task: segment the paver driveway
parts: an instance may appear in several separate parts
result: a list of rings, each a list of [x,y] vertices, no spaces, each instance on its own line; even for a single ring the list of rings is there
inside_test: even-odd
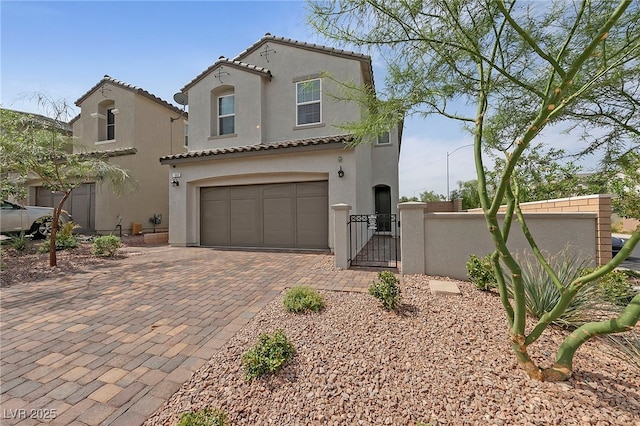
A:
[[[1,345],[0,349],[1,411],[0,424],[38,424],[42,422],[69,425],[139,425],[166,400],[236,332],[283,289],[296,285],[309,285],[317,288],[363,291],[375,277],[375,272],[346,271],[336,272],[317,268],[327,255],[312,253],[229,251],[204,248],[176,248],[162,247],[135,249],[140,252],[110,266],[64,278],[14,286],[2,290],[0,313]]]

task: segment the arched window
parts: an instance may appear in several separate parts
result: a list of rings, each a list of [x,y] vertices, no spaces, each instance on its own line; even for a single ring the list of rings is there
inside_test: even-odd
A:
[[[98,141],[104,141],[115,140],[116,136],[116,123],[115,116],[117,112],[114,101],[110,100],[105,100],[99,104],[98,119]]]

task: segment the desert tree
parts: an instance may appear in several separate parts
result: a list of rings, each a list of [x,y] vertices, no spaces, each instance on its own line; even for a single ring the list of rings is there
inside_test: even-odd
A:
[[[59,218],[64,204],[71,195],[73,190],[84,183],[108,181],[116,192],[135,188],[129,177],[128,172],[109,162],[105,153],[87,151],[74,140],[68,123],[70,118],[71,107],[65,100],[54,100],[45,95],[37,94],[32,96],[42,111],[42,115],[18,112],[6,109],[0,109],[0,182],[3,199],[10,197],[22,199],[26,196],[26,184],[30,181],[39,181],[44,188],[63,195],[53,210],[49,240],[49,266],[57,266],[56,245],[56,237],[59,226]]]
[[[541,138],[543,130],[582,132],[582,153],[597,153],[605,158],[618,161],[639,148],[637,136],[640,74],[640,3],[629,0],[615,1],[568,0],[543,2],[510,0],[335,0],[309,3],[311,25],[328,39],[350,48],[369,49],[386,61],[388,73],[384,90],[375,93],[371,88],[362,88],[353,99],[363,101],[370,114],[361,121],[344,125],[363,140],[390,127],[405,115],[414,114],[425,117],[438,114],[462,125],[473,137],[478,193],[488,233],[496,246],[491,258],[510,332],[510,342],[519,363],[530,377],[540,380],[565,380],[571,376],[574,353],[584,342],[598,335],[630,330],[640,318],[640,295],[634,297],[618,316],[607,321],[588,322],[571,333],[559,347],[552,365],[543,369],[529,356],[528,349],[562,313],[584,286],[611,271],[623,261],[640,240],[640,230],[635,231],[623,249],[607,264],[566,284],[562,282],[538,247],[519,206],[524,193],[520,171],[526,158]],[[521,264],[506,245],[516,217],[537,261],[541,264],[561,295],[556,305],[528,327]],[[500,155],[504,162],[494,188],[489,189],[483,154],[488,151]],[[504,221],[497,220],[501,206],[506,206]],[[507,280],[514,291],[508,292]]]

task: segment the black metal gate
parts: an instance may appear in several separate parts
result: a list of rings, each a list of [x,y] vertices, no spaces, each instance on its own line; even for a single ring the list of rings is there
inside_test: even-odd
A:
[[[397,268],[399,257],[398,231],[397,231],[398,225],[395,214],[366,214],[362,215],[350,215],[349,220],[350,248],[350,265],[364,267]]]

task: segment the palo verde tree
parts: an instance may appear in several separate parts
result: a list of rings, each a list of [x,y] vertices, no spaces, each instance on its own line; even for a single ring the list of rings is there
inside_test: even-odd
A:
[[[129,182],[128,172],[108,162],[108,157],[98,152],[83,152],[81,147],[74,147],[74,141],[68,126],[70,107],[65,101],[55,101],[43,95],[33,95],[44,115],[27,114],[5,109],[0,109],[0,182],[3,199],[12,196],[22,200],[26,194],[26,182],[37,181],[48,190],[62,194],[60,201],[54,206],[51,223],[49,254],[49,266],[57,266],[56,247],[55,243],[59,224],[59,218],[64,204],[75,188],[84,183],[108,181],[114,190],[122,191]]]
[[[586,323],[570,334],[558,348],[553,365],[541,369],[527,351],[550,324],[560,316],[584,285],[611,271],[623,261],[640,240],[640,229],[635,231],[623,249],[606,265],[567,284],[563,283],[540,251],[520,209],[522,186],[518,172],[542,130],[551,127],[563,130],[571,126],[585,130],[584,151],[599,151],[604,157],[619,158],[639,148],[637,139],[640,79],[640,3],[631,0],[611,1],[570,0],[541,2],[512,0],[335,0],[311,3],[310,23],[325,36],[345,45],[375,49],[388,63],[388,77],[385,90],[376,94],[364,88],[358,96],[365,101],[370,114],[361,122],[347,124],[357,136],[373,136],[405,114],[440,115],[462,124],[473,137],[478,190],[488,232],[496,247],[491,259],[509,326],[511,345],[520,364],[531,377],[540,380],[565,380],[571,376],[573,357],[579,347],[594,336],[630,330],[640,318],[640,295],[636,296],[620,315],[607,321]],[[551,278],[561,295],[556,305],[528,328],[521,265],[506,245],[516,216],[537,260]],[[487,175],[482,155],[485,150],[502,153],[505,165],[492,192],[487,189]],[[498,212],[504,204],[506,208],[504,221],[498,221]],[[507,293],[507,280],[511,281],[513,295]],[[595,128],[599,137],[589,139]]]

